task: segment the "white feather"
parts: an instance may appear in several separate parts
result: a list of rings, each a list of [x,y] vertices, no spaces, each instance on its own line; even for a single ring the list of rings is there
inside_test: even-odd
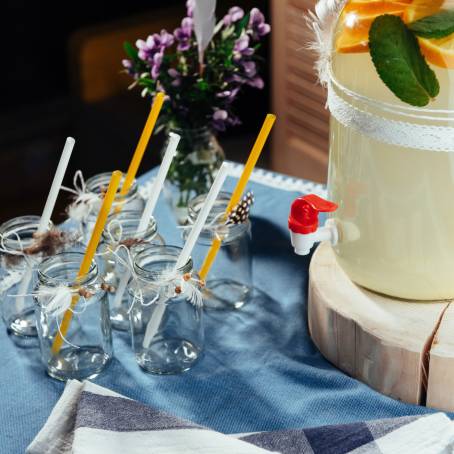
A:
[[[216,23],[215,13],[216,9],[216,0],[195,0],[195,5],[193,17],[194,23],[194,31],[197,39],[199,56],[199,62],[202,66],[204,59],[204,55],[205,51],[213,37]]]
[[[67,287],[62,285],[62,286],[53,287],[41,286],[37,293],[38,302],[39,301],[44,312],[52,316],[58,316],[66,312],[71,306],[72,295],[71,290]]]
[[[309,43],[307,47],[317,53],[318,57],[315,66],[320,82],[324,87],[328,83],[330,70],[331,58],[333,50],[333,37],[337,21],[340,13],[347,0],[320,0],[315,7],[315,14],[311,10],[305,17],[306,21],[309,27],[312,31],[314,35],[314,39]]]

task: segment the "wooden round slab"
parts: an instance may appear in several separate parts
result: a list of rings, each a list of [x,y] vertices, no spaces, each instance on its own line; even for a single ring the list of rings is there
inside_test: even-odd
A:
[[[425,302],[403,301],[376,294],[354,284],[337,263],[332,247],[328,244],[321,244],[314,254],[310,268],[308,315],[311,337],[324,356],[332,363],[351,376],[367,384],[379,392],[408,403],[424,405],[447,411],[454,411],[454,306],[451,301]]]

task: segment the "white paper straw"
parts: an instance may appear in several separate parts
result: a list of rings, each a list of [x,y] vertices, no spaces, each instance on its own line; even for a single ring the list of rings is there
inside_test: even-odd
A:
[[[52,184],[41,218],[37,233],[44,233],[48,227],[56,202],[68,165],[74,146],[75,142],[74,138],[68,136],[52,183]]]
[[[181,138],[181,136],[171,132],[169,135],[169,142],[163,159],[157,175],[152,186],[150,196],[147,202],[137,229],[136,234],[138,234],[145,231],[149,223],[152,216],[161,192],[171,164],[177,152],[177,148]],[[130,276],[130,272],[127,270],[122,275],[118,284],[113,303],[113,307],[120,307]]]
[[[37,233],[44,233],[48,227],[56,202],[69,162],[75,143],[74,138],[68,136],[58,165],[56,171],[40,221],[37,231]],[[18,314],[23,311],[25,304],[25,299],[24,295],[28,293],[28,288],[31,282],[33,275],[33,270],[29,267],[28,267],[23,277],[19,287],[18,294],[21,296],[16,297],[16,310]]]
[[[151,189],[151,195],[147,202],[138,227],[138,233],[145,230],[153,213],[166,178],[171,164],[177,152],[177,148],[181,138],[179,134],[171,133],[169,135],[169,142],[163,159],[157,175]]]
[[[206,198],[203,206],[194,224],[183,248],[177,260],[175,267],[175,271],[185,265],[188,261],[191,255],[193,249],[203,228],[226,179],[230,169],[230,165],[224,162],[221,167],[209,192]],[[164,315],[166,306],[160,299],[156,304],[156,308],[152,314],[147,326],[143,342],[143,347],[148,349],[151,342],[157,333]]]
[[[205,224],[211,210],[221,190],[229,171],[230,165],[224,161],[206,198],[203,206],[189,234],[185,244],[176,263],[176,269],[183,267],[188,261],[191,255],[192,251]]]

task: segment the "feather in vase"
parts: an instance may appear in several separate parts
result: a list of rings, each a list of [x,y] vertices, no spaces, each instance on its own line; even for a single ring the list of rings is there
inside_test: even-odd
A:
[[[195,0],[195,4],[193,16],[194,24],[194,30],[197,40],[198,46],[199,62],[202,67],[203,64],[205,51],[209,44],[213,36],[216,23],[215,13],[216,9],[216,0]]]
[[[347,0],[320,0],[315,7],[315,12],[309,11],[305,18],[308,25],[314,35],[314,39],[309,43],[308,48],[314,51],[318,56],[315,66],[320,82],[325,87],[329,80],[330,67],[332,51],[333,36],[335,27],[340,13]]]

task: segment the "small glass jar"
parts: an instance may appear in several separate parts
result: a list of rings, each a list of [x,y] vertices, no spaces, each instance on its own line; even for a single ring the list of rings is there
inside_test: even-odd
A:
[[[32,294],[36,281],[36,274],[32,264],[37,263],[41,260],[41,256],[35,255],[26,260],[21,253],[34,242],[34,235],[37,231],[40,221],[40,216],[22,216],[11,219],[0,226],[0,232],[1,250],[0,255],[1,265],[0,302],[2,306],[2,317],[10,334],[23,337],[33,337],[37,335],[33,299]]]
[[[226,226],[223,214],[226,210],[231,197],[231,193],[221,192],[212,208],[205,227],[202,231],[192,254],[194,265],[200,270],[214,239],[218,238],[222,240],[222,245],[210,270],[204,290],[204,307],[211,309],[228,310],[241,308],[252,297],[252,266],[251,243],[251,226],[249,220],[241,224],[231,225]],[[189,207],[188,225],[192,225],[196,220],[207,196],[202,195],[190,200]],[[183,233],[184,239],[189,233],[189,229]]]
[[[156,374],[177,374],[189,370],[201,357],[204,343],[203,310],[199,282],[195,280],[185,281],[192,272],[193,267],[191,259],[180,269],[173,271],[182,248],[170,246],[150,246],[136,255],[134,261],[134,270],[137,278],[129,288],[132,308],[130,313],[132,344],[137,362],[145,371]],[[189,282],[193,293],[180,290]],[[197,291],[200,298],[194,298]]]
[[[111,212],[118,213],[123,210],[138,211],[143,211],[145,203],[138,190],[138,182],[135,180],[129,191],[126,195],[121,195],[117,193],[112,207]],[[112,174],[108,172],[93,176],[86,181],[86,190],[89,192],[101,195],[106,191],[111,179]],[[93,210],[88,216],[83,225],[84,239],[86,243],[88,241],[98,216],[98,210]],[[123,177],[118,188],[122,187],[125,175]]]
[[[81,380],[96,377],[106,366],[113,356],[112,340],[108,301],[105,292],[102,288],[97,264],[93,261],[89,273],[77,279],[78,273],[84,254],[79,252],[66,252],[58,254],[43,261],[38,268],[38,284],[35,291],[35,307],[42,362],[51,377],[64,381],[71,379]],[[69,324],[65,326],[69,314]],[[59,347],[57,341],[62,340]],[[59,292],[57,298],[55,292]],[[64,304],[66,300],[66,310]]]
[[[119,330],[126,331],[129,329],[129,297],[125,285],[130,274],[125,265],[128,261],[128,257],[124,248],[119,248],[115,255],[113,252],[118,246],[123,245],[129,249],[132,257],[146,247],[152,244],[163,246],[165,241],[158,233],[156,221],[152,217],[145,231],[137,232],[142,215],[141,211],[122,210],[120,213],[110,215],[108,220],[107,227],[103,233],[103,242],[105,265],[103,270],[105,283],[109,286],[108,296],[110,308],[112,327]],[[122,260],[118,259],[118,254]]]

